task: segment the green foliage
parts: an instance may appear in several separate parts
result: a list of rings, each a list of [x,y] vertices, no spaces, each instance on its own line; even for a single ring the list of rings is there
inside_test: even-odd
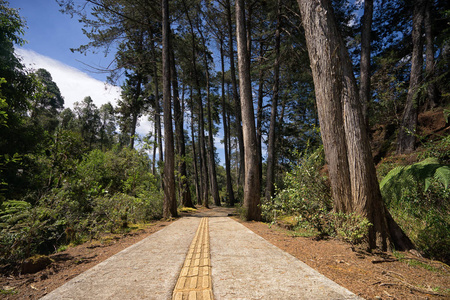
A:
[[[5,201],[0,208],[0,261],[4,263],[13,263],[37,253],[46,253],[55,251],[67,243],[77,244],[88,238],[99,236],[105,231],[114,232],[125,230],[131,223],[143,223],[162,216],[163,195],[156,185],[156,180],[150,172],[150,161],[146,154],[126,148],[107,151],[94,150],[84,155],[81,160],[70,158],[71,148],[54,147],[50,156],[28,155],[27,159],[34,162],[36,166],[43,167],[42,174],[51,173],[44,176],[43,182],[54,182],[47,191],[30,194],[29,198],[33,203],[13,200]],[[59,135],[59,141],[68,140],[64,136],[70,139],[71,135]],[[32,173],[40,174],[37,169]]]
[[[49,251],[49,246],[59,238],[59,232],[62,228],[62,223],[55,219],[52,210],[43,206],[39,206],[33,207],[28,203],[24,201],[9,200],[4,202],[0,209],[0,242],[2,246],[0,252],[0,262],[16,262],[30,256],[39,251]]]
[[[299,158],[298,162],[291,172],[288,172],[284,178],[285,188],[278,191],[277,195],[269,202],[263,202],[262,207],[262,213],[265,220],[272,221],[276,221],[276,219],[284,215],[292,215],[298,218],[299,223],[305,223],[317,230],[322,234],[329,234],[327,215],[332,208],[332,201],[329,188],[327,184],[327,179],[318,172],[324,164],[324,155],[323,148],[319,147],[316,151],[309,153],[306,151],[302,154],[297,154]]]
[[[389,204],[392,202],[399,202],[403,197],[403,192],[421,186],[423,187],[423,193],[426,193],[433,180],[436,180],[443,185],[444,189],[447,189],[450,182],[450,167],[446,165],[441,165],[437,159],[433,158],[427,158],[425,160],[415,164],[407,166],[396,167],[388,173],[380,183],[380,189],[384,199]]]
[[[381,191],[390,211],[394,218],[411,239],[418,248],[428,256],[448,262],[450,258],[448,250],[450,247],[450,190],[449,186],[450,178],[450,166],[440,164],[436,158],[428,158],[423,161],[412,165],[399,167],[395,168],[387,174],[380,184]]]
[[[419,155],[419,159],[423,159],[431,157],[437,158],[442,164],[450,165],[450,135],[448,135],[436,142],[430,142],[425,145],[425,151]]]
[[[360,244],[365,241],[368,235],[368,231],[372,224],[365,218],[355,213],[346,214],[344,213],[331,213],[331,217],[333,226],[336,233],[338,237],[345,241],[354,245]]]

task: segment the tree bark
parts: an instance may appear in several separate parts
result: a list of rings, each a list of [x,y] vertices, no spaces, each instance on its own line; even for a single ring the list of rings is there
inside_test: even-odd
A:
[[[208,166],[210,180],[211,192],[215,206],[219,206],[221,205],[218,188],[216,170],[215,164],[214,145],[213,122],[211,112],[210,81],[209,66],[207,57],[208,53],[206,51],[204,54],[204,60],[206,73],[207,97],[207,106],[208,128],[208,145],[209,143],[208,152],[208,160],[209,168]],[[206,41],[202,33],[199,29],[204,48],[207,49]]]
[[[275,134],[277,117],[279,90],[280,57],[280,17],[281,13],[280,8],[280,1],[278,0],[277,7],[277,28],[275,34],[275,56],[274,75],[274,79],[273,92],[271,113],[270,122],[269,132],[268,136],[267,157],[267,163],[266,184],[265,195],[266,201],[270,202],[272,197],[274,193],[274,177],[275,155]]]
[[[234,206],[235,201],[232,183],[231,172],[230,160],[229,153],[228,130],[228,126],[226,109],[225,98],[225,75],[224,56],[223,45],[223,41],[221,38],[220,43],[220,47],[221,65],[222,71],[221,84],[222,96],[221,94],[222,108],[222,115],[224,135],[224,141],[225,163],[226,174],[227,196],[227,202],[229,206]]]
[[[379,188],[367,133],[355,80],[349,55],[344,43],[338,31],[330,0],[316,0],[312,1],[298,0],[306,35],[307,46],[310,59],[314,82],[323,142],[329,164],[331,185],[336,189],[336,182],[340,183],[345,198],[336,198],[337,193],[333,189],[333,196],[338,209],[348,213],[354,212],[368,219],[373,225],[369,230],[367,245],[370,249],[377,248],[383,250],[392,249],[392,241],[396,246],[410,240],[388,220],[389,214],[384,205]],[[396,233],[396,240],[392,240],[394,234],[390,233]],[[339,147],[342,142],[343,148]]]
[[[244,181],[245,173],[245,157],[245,153],[243,136],[242,121],[240,102],[238,94],[235,65],[234,56],[233,29],[232,31],[231,5],[230,0],[226,0],[227,27],[228,31],[229,43],[230,67],[233,100],[235,107],[236,118],[237,128],[237,134],[239,149],[239,166],[238,181],[238,185],[242,185]]]
[[[433,4],[431,0],[428,0],[426,6],[424,23],[426,44],[426,72],[427,94],[427,99],[424,108],[426,110],[436,107],[437,103],[437,92],[436,85],[434,81],[435,74],[434,45],[434,37],[432,29],[431,12]]]
[[[416,0],[414,3],[413,22],[412,35],[413,48],[411,60],[411,66],[409,86],[407,97],[397,140],[397,154],[405,154],[410,153],[415,150],[416,136],[415,137],[417,124],[419,99],[419,89],[423,64],[423,51],[422,28],[424,17],[426,0]]]
[[[155,130],[154,138],[154,142],[152,158],[152,173],[155,177],[156,173],[156,169],[155,165],[156,157],[157,139],[158,138],[157,134],[157,130],[156,121],[154,123],[154,132]]]
[[[155,37],[152,30],[150,28],[150,32],[152,39],[151,45],[150,43],[153,60],[153,79],[155,91],[155,142],[157,142],[156,146],[158,147],[159,152],[159,156],[158,160],[159,160],[158,166],[161,167],[163,160],[162,141],[161,118],[160,109],[159,96],[160,98],[159,91],[159,81],[158,76],[157,57],[155,47],[155,43],[154,39]]]
[[[162,0],[162,32],[163,46],[162,53],[163,79],[164,129],[164,136],[165,140],[164,145],[166,159],[164,165],[164,192],[163,215],[164,218],[177,217],[177,209],[175,191],[175,180],[174,171],[175,165],[174,144],[172,124],[171,103],[170,71],[170,59],[169,40],[170,36],[169,13],[168,0]]]
[[[199,174],[198,170],[197,157],[195,143],[194,124],[193,111],[194,107],[193,94],[193,89],[191,85],[190,89],[191,103],[190,102],[191,110],[191,118],[190,116],[191,122],[191,126],[192,146],[193,155],[194,175],[196,191],[197,204],[201,204],[202,202],[202,198],[200,186],[199,181]]]
[[[368,110],[370,98],[370,72],[371,40],[371,33],[373,14],[373,0],[364,0],[364,12],[362,24],[361,41],[360,76],[360,85],[359,94],[362,105],[363,116],[367,127],[369,125],[368,114]]]
[[[197,67],[196,56],[196,46],[194,30],[193,24],[185,1],[183,1],[183,4],[190,28],[192,44],[192,61],[193,65],[195,82],[198,96],[199,118],[198,122],[199,124],[199,133],[198,137],[199,141],[200,163],[200,178],[201,178],[200,182],[201,192],[202,192],[203,206],[207,208],[209,207],[209,188],[208,171],[206,163],[207,162],[206,155],[205,141],[204,130],[204,118],[203,107],[200,84]]]
[[[254,119],[254,111],[252,97],[249,54],[247,50],[245,22],[244,0],[236,0],[236,28],[239,72],[240,94],[240,98],[243,126],[243,132],[245,159],[244,201],[245,217],[246,220],[261,220],[260,199],[259,163],[257,152],[256,133]]]
[[[349,167],[347,159],[345,136],[343,129],[343,110],[340,102],[341,80],[335,81],[331,81],[325,76],[337,76],[337,65],[332,65],[332,55],[338,46],[335,40],[333,45],[328,45],[327,37],[331,34],[327,32],[322,32],[316,36],[316,29],[322,31],[329,30],[329,26],[336,26],[333,24],[326,24],[332,22],[329,20],[324,20],[324,11],[323,4],[315,0],[308,4],[304,1],[298,0],[299,5],[302,15],[304,28],[305,26],[308,49],[315,87],[316,100],[323,144],[328,165],[332,194],[334,201],[334,209],[338,212],[352,212]],[[322,29],[321,26],[328,26]],[[327,48],[323,48],[325,44]]]
[[[263,91],[264,83],[264,71],[262,66],[264,51],[263,41],[260,42],[259,66],[259,76],[258,93],[257,116],[257,123],[256,128],[257,142],[257,146],[258,156],[260,161],[259,170],[259,174],[260,182],[262,182],[262,121],[263,101],[264,95]]]
[[[140,107],[139,102],[139,98],[141,94],[142,76],[138,75],[137,74],[138,77],[136,85],[136,92],[134,96],[133,94],[134,99],[133,97],[131,105],[132,117],[132,121],[130,131],[130,149],[134,149],[135,136],[136,132],[137,123]]]
[[[179,158],[178,166],[179,180],[179,188],[181,196],[181,202],[182,206],[187,207],[191,207],[195,208],[192,202],[187,175],[186,164],[185,158],[186,158],[184,131],[183,124],[184,126],[184,119],[181,110],[180,100],[179,97],[178,80],[174,54],[173,47],[171,47],[171,75],[172,81],[173,95],[174,109],[173,107],[175,122],[175,132],[177,143],[176,142],[177,147],[176,147]]]

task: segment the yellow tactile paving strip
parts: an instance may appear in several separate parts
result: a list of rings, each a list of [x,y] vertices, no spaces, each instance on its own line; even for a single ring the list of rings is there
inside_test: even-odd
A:
[[[202,218],[194,238],[191,244],[185,261],[174,290],[172,300],[206,300],[213,299],[211,275],[210,250],[209,245],[209,227],[208,218]]]

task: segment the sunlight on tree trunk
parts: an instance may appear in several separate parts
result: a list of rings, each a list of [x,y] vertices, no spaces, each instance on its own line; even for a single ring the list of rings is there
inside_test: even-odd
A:
[[[351,63],[348,52],[338,31],[330,0],[318,0],[312,1],[298,0],[303,22],[313,75],[323,143],[330,171],[330,177],[336,209],[347,213],[354,212],[368,219],[374,225],[369,228],[367,248],[378,248],[383,250],[392,249],[392,241],[390,231],[394,226],[388,227],[388,213],[384,205],[379,188],[366,129]],[[396,235],[401,241],[393,241],[396,246],[409,239],[404,235]],[[339,181],[339,187],[343,192],[343,198],[339,198],[335,188]]]
[[[239,72],[240,94],[242,116],[245,159],[244,203],[244,207],[247,220],[261,220],[261,210],[259,206],[260,200],[259,162],[257,152],[256,132],[254,120],[255,119],[253,106],[251,86],[249,55],[247,49],[245,24],[244,15],[244,0],[236,0],[236,24]]]

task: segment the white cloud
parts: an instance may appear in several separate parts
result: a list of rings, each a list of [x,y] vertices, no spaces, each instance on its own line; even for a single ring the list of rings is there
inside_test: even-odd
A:
[[[78,101],[82,101],[86,96],[90,96],[98,107],[105,103],[110,102],[115,106],[120,96],[121,88],[108,84],[96,79],[81,71],[56,60],[33,51],[21,48],[16,48],[15,51],[17,55],[21,58],[22,62],[27,68],[36,69],[43,68],[50,72],[54,81],[58,86],[65,101],[65,108],[73,108],[73,104]]]
[[[43,68],[50,72],[53,80],[58,86],[65,101],[65,108],[73,108],[75,102],[81,102],[86,96],[90,96],[98,108],[103,104],[110,102],[114,106],[116,106],[121,93],[121,88],[116,86],[111,85],[96,79],[81,71],[73,67],[67,65],[59,61],[40,54],[34,51],[22,48],[15,48],[16,55],[20,57],[22,62],[26,68],[35,69]],[[137,129],[137,133],[141,135],[145,135],[150,131],[153,126],[146,116],[142,116],[139,121],[140,125]]]

